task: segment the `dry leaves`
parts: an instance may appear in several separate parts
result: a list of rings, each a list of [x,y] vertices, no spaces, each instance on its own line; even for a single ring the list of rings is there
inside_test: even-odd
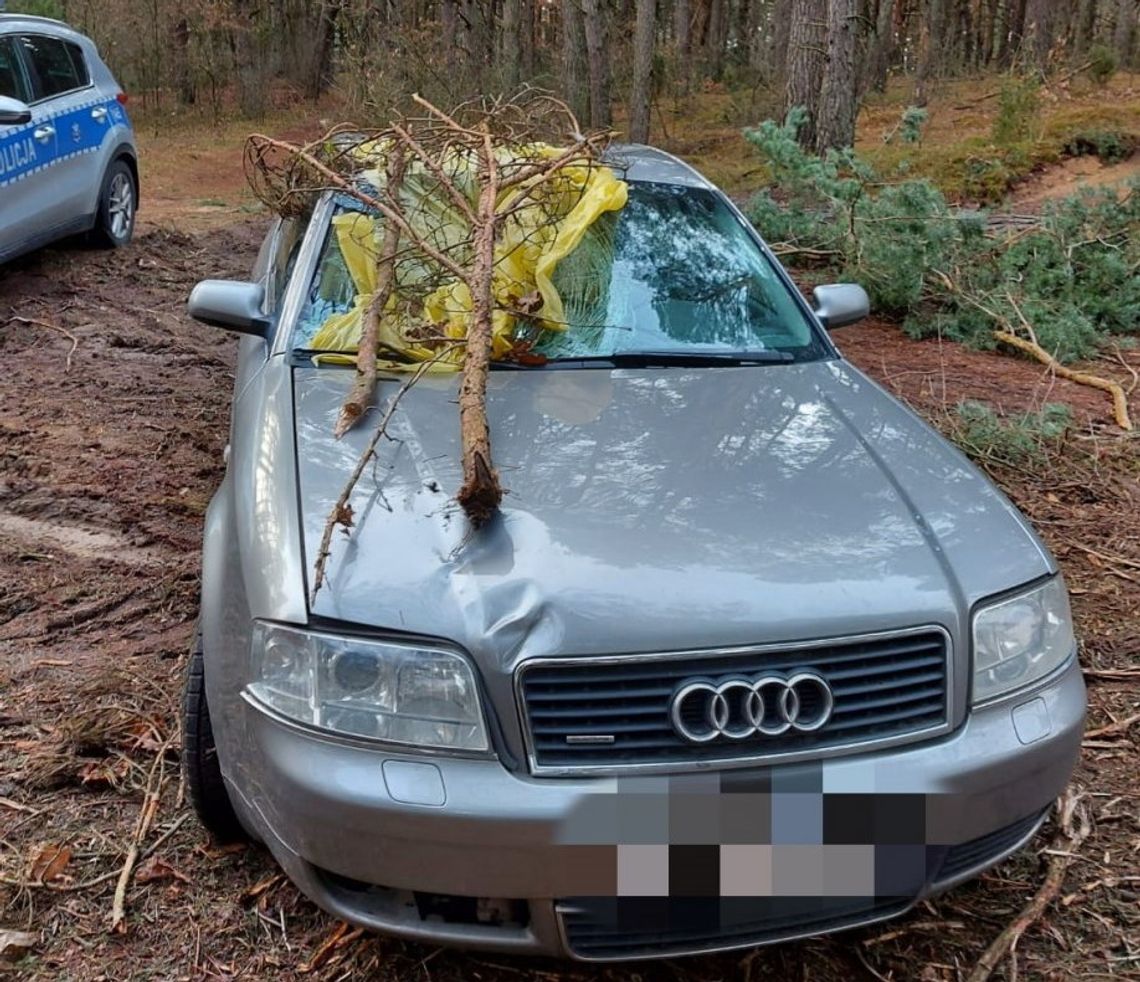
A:
[[[77,777],[82,784],[92,788],[107,787],[120,788],[130,772],[131,764],[127,758],[120,757],[113,761],[99,760],[92,760],[82,766],[77,773]]]
[[[315,970],[325,963],[335,950],[351,942],[361,936],[364,932],[359,928],[351,929],[347,923],[341,921],[319,946],[312,956],[298,967],[298,971],[302,974],[307,974]]]
[[[141,884],[158,881],[173,879],[186,883],[191,883],[190,877],[175,868],[168,863],[156,856],[152,857],[140,865],[135,875],[135,882]]]
[[[51,843],[43,843],[34,848],[28,863],[27,879],[35,883],[47,883],[59,879],[70,860],[72,853],[70,847]]]
[[[8,930],[0,930],[0,960],[13,960],[21,957],[36,946],[38,942],[38,935],[27,932]]]

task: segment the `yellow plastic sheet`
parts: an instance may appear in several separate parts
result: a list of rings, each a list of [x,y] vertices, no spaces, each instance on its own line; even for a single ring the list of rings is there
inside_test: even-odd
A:
[[[492,290],[495,303],[492,358],[503,358],[511,349],[519,308],[525,305],[531,319],[547,330],[566,329],[564,306],[552,279],[557,264],[576,248],[591,225],[605,212],[620,210],[626,204],[627,186],[607,167],[577,165],[562,168],[553,179],[532,191],[528,199],[524,187],[508,189],[498,203],[500,213],[507,212],[514,201],[522,204],[504,222],[496,243]],[[433,334],[458,339],[465,338],[472,311],[472,298],[466,284],[457,279],[446,280],[423,298],[422,310],[413,317],[400,298],[414,292],[415,280],[426,271],[405,259],[398,267],[398,286],[378,321],[378,341],[417,361],[429,360],[436,352],[409,339],[409,331],[430,328]],[[313,348],[347,353],[318,356],[323,361],[350,362],[359,345],[363,316],[376,288],[376,260],[383,231],[382,220],[358,213],[344,213],[333,218],[334,234],[357,293],[351,310],[327,318],[310,342]],[[462,241],[468,233],[463,218],[435,187],[431,175],[412,167],[406,176],[402,195],[411,225],[440,247]],[[457,184],[475,204],[474,162],[456,161]],[[457,368],[463,359],[458,349],[450,359],[439,362],[442,368]],[[559,152],[555,147],[537,146],[530,152],[552,157]],[[394,369],[411,367],[398,362],[384,363]],[[375,170],[370,175],[377,184],[383,177]]]

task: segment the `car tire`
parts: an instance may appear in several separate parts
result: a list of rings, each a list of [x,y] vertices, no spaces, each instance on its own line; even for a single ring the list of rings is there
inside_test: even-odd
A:
[[[120,158],[112,163],[105,174],[100,194],[95,224],[91,237],[96,244],[109,248],[119,248],[128,244],[132,238],[137,208],[137,187],[133,173],[126,161]]]
[[[201,632],[196,631],[188,662],[184,685],[182,708],[182,740],[181,761],[188,797],[200,821],[218,843],[228,843],[248,838],[234,810],[225,787],[217,755],[206,696],[204,662]]]

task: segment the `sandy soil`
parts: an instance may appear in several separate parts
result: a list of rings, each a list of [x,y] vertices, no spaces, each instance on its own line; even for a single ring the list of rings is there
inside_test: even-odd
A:
[[[1117,187],[1140,178],[1140,154],[1135,154],[1128,159],[1115,164],[1105,164],[1096,157],[1086,156],[1068,158],[1035,174],[1018,186],[1003,205],[1003,210],[1014,212],[1037,212],[1045,202],[1059,199],[1075,193],[1081,188]]]

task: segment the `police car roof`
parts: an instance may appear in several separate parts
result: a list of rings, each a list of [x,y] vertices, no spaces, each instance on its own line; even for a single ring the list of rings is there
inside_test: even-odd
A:
[[[77,37],[84,36],[67,24],[58,20],[40,16],[17,13],[6,13],[0,12],[0,32],[8,32],[21,29],[42,31],[49,28],[52,34],[67,35]]]

